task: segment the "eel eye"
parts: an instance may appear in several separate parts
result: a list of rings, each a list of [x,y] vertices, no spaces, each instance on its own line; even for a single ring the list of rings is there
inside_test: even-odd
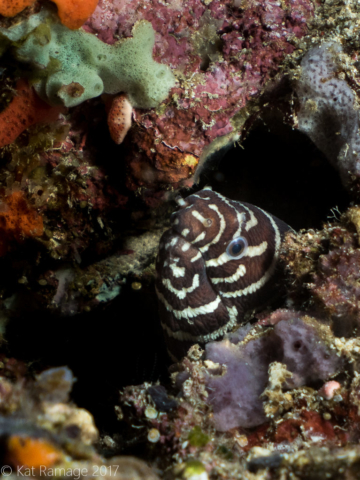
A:
[[[208,217],[205,221],[205,225],[206,227],[210,227],[212,225],[213,221],[209,218]]]
[[[233,259],[239,259],[244,256],[246,252],[248,247],[248,243],[246,239],[243,237],[237,237],[230,242],[227,247],[226,252],[229,257]]]

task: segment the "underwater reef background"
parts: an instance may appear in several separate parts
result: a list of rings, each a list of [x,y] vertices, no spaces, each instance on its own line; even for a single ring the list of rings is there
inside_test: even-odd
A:
[[[350,479],[359,477],[360,465],[360,68],[360,6],[357,0],[108,0],[93,1],[0,0],[0,410],[1,474],[15,476],[18,468],[37,479],[44,467],[49,477],[139,479]],[[266,210],[291,226],[280,248],[280,266],[285,273],[283,297],[250,313],[248,322],[222,340],[208,343],[203,350],[195,344],[180,362],[172,366],[163,337],[155,292],[155,261],[162,233],[169,228],[177,197],[195,193],[207,185],[230,199],[248,202]]]

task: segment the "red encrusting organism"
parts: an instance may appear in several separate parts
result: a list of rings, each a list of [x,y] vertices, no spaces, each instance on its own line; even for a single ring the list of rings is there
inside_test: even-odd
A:
[[[16,85],[16,93],[11,102],[4,111],[0,113],[0,148],[10,144],[24,131],[31,126],[38,123],[55,121],[58,117],[60,112],[64,110],[63,107],[51,107],[39,98],[32,87],[23,79],[19,79]]]
[[[0,214],[0,256],[4,255],[8,252],[9,243],[13,241],[20,242],[25,238],[40,237],[43,233],[43,221],[42,216],[37,213],[28,203],[22,191],[14,191],[13,193],[3,198]]]

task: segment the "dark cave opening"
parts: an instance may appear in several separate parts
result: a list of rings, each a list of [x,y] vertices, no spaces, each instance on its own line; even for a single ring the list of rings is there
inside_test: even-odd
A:
[[[276,120],[256,125],[242,144],[231,149],[215,164],[210,161],[210,166],[206,166],[200,178],[200,186],[211,185],[213,189],[232,199],[251,203],[271,213],[287,223],[295,229],[321,228],[322,224],[333,215],[332,209],[343,212],[351,200],[349,195],[341,183],[339,174],[307,136]]]

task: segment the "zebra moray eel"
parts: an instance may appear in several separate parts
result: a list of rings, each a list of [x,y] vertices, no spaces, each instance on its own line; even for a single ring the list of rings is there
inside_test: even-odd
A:
[[[220,338],[237,324],[244,323],[245,313],[270,301],[279,291],[278,279],[279,273],[277,266],[280,245],[283,235],[290,227],[277,218],[252,205],[230,200],[207,187],[197,193],[177,200],[180,207],[171,217],[171,228],[164,233],[161,239],[156,264],[156,290],[159,301],[161,321],[170,356],[175,360],[181,358],[194,343],[204,344]]]

